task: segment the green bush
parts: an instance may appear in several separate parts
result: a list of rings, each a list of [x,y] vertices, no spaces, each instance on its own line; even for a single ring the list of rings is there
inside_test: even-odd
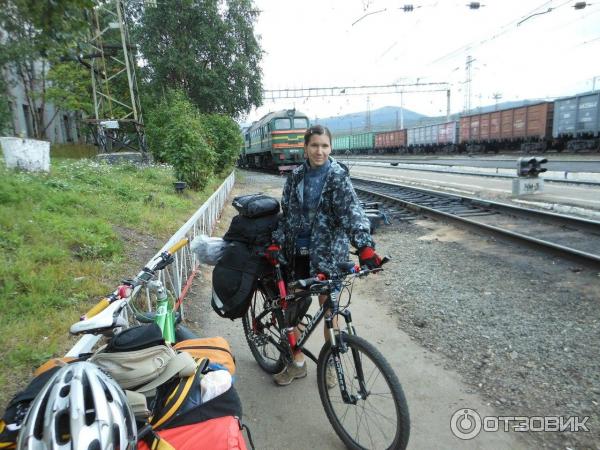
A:
[[[238,125],[229,117],[217,114],[200,114],[182,91],[172,90],[147,114],[146,131],[149,145],[155,161],[171,164],[174,168],[177,179],[186,182],[191,189],[202,189],[213,174],[223,174],[232,167],[239,153],[242,141]]]
[[[210,145],[217,156],[215,167],[215,173],[221,174],[232,168],[239,154],[241,146],[243,142],[239,127],[234,120],[227,116],[218,114],[206,114],[202,116],[203,124],[208,133]]]
[[[196,190],[203,189],[213,173],[215,159],[215,155],[206,138],[206,132],[197,109],[190,102],[182,91],[170,91],[165,99],[150,114],[148,126],[148,138],[153,155],[156,160],[166,162],[172,165],[177,179],[186,182],[189,188]]]

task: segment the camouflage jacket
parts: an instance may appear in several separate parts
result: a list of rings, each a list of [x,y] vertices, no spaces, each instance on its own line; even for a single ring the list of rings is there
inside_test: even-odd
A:
[[[330,158],[331,165],[324,184],[314,220],[311,226],[310,269],[311,274],[322,272],[331,276],[339,272],[337,264],[348,260],[349,242],[358,249],[367,246],[374,247],[374,243],[370,235],[370,223],[361,206],[350,180],[347,168]],[[277,228],[272,237],[283,249],[284,257],[287,262],[293,261],[296,237],[301,230],[305,167],[303,165],[292,171],[285,184],[281,201],[282,215]]]

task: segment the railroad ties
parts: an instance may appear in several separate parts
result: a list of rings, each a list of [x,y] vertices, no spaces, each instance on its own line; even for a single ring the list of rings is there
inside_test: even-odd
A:
[[[379,202],[384,206],[388,216],[397,220],[413,220],[420,216],[441,218],[456,225],[473,229],[505,239],[511,240],[521,246],[533,247],[563,258],[574,260],[588,267],[600,267],[600,222],[501,203],[397,184],[352,177],[353,184],[362,201]]]

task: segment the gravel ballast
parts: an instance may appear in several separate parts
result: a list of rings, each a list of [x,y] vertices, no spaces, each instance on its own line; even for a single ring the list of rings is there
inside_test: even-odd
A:
[[[372,296],[384,302],[397,319],[398,327],[423,346],[445,357],[447,368],[458,371],[474,392],[480,394],[503,416],[590,416],[586,423],[589,432],[567,433],[538,432],[529,434],[539,448],[600,449],[600,362],[600,275],[583,267],[488,237],[461,230],[449,225],[423,218],[412,222],[396,222],[377,230],[374,236],[379,254],[387,254],[393,257],[379,283],[373,283]],[[247,174],[247,182],[256,183],[257,190],[282,185],[281,178]]]

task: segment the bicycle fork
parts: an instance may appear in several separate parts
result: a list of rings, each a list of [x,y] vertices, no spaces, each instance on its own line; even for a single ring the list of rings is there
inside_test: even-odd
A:
[[[355,405],[359,400],[368,398],[369,393],[366,387],[361,358],[358,350],[354,348],[351,349],[354,365],[356,369],[356,376],[359,387],[358,393],[356,395],[348,393],[345,377],[341,361],[341,354],[346,353],[348,349],[344,342],[342,333],[336,335],[333,324],[333,314],[325,318],[326,326],[329,334],[332,350],[332,356],[337,375],[338,383],[344,403]],[[347,309],[338,313],[343,316],[346,323],[347,333],[350,335],[356,335],[356,331],[353,325],[350,311]]]

